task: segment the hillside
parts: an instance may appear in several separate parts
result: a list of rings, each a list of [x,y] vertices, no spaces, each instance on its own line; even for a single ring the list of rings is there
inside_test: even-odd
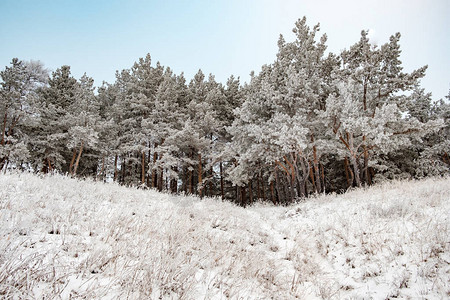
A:
[[[302,299],[382,299],[389,298],[442,299],[450,296],[450,179],[428,179],[421,181],[395,182],[338,195],[319,196],[290,207],[276,207],[260,204],[244,209],[219,200],[177,196],[90,181],[80,181],[60,176],[39,177],[31,174],[0,174],[0,297],[7,299],[19,298],[94,299]]]

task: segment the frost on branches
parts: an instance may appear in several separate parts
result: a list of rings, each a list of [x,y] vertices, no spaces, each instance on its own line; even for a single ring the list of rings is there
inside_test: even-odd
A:
[[[388,179],[449,175],[450,159],[449,100],[436,100],[420,87],[420,79],[425,76],[426,66],[409,73],[404,72],[400,58],[400,33],[395,34],[384,44],[377,46],[370,43],[367,31],[362,30],[360,40],[339,54],[327,53],[327,35],[320,35],[320,24],[308,27],[306,17],[295,22],[293,42],[280,36],[275,61],[263,66],[259,73],[252,72],[251,81],[243,84],[232,75],[225,84],[217,82],[212,74],[205,75],[200,69],[191,80],[158,63],[154,64],[149,53],[127,69],[116,72],[116,80],[113,84],[104,83],[97,89],[87,74],[79,79],[72,77],[69,66],[63,66],[51,74],[36,62],[25,62],[15,59],[1,73],[0,123],[1,127],[0,169],[21,169],[44,173],[57,172],[165,191],[229,199],[245,206],[260,199],[278,204],[287,204],[312,194],[341,191]]]

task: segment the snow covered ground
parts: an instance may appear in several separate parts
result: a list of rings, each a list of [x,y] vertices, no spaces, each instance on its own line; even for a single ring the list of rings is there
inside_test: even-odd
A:
[[[441,299],[450,297],[450,179],[432,179],[408,182],[393,182],[363,190],[355,190],[342,195],[319,196],[290,207],[276,207],[260,204],[244,209],[219,200],[177,196],[89,181],[79,181],[61,176],[39,176],[25,174],[0,174],[0,298],[113,299],[382,299],[390,298]]]

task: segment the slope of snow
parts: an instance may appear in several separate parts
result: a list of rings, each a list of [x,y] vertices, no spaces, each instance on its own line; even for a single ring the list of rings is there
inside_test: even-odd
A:
[[[219,200],[177,196],[90,181],[80,181],[60,176],[40,176],[24,174],[0,174],[0,298],[113,299],[327,299],[384,299],[389,298],[442,299],[450,296],[450,179],[430,179],[419,181],[389,183],[367,189],[355,190],[342,195],[317,196],[290,207],[276,207],[260,204],[244,209]]]

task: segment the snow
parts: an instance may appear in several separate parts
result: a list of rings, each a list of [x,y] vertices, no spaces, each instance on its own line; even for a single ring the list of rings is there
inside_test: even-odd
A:
[[[450,296],[450,220],[450,179],[435,178],[418,181],[391,182],[365,189],[354,190],[342,195],[319,195],[289,207],[276,207],[266,204],[256,204],[245,209],[217,199],[200,199],[189,196],[176,196],[145,190],[85,180],[77,180],[58,175],[38,176],[26,173],[0,174],[0,297],[15,299],[25,298],[152,299],[382,299],[390,298],[441,299]]]

